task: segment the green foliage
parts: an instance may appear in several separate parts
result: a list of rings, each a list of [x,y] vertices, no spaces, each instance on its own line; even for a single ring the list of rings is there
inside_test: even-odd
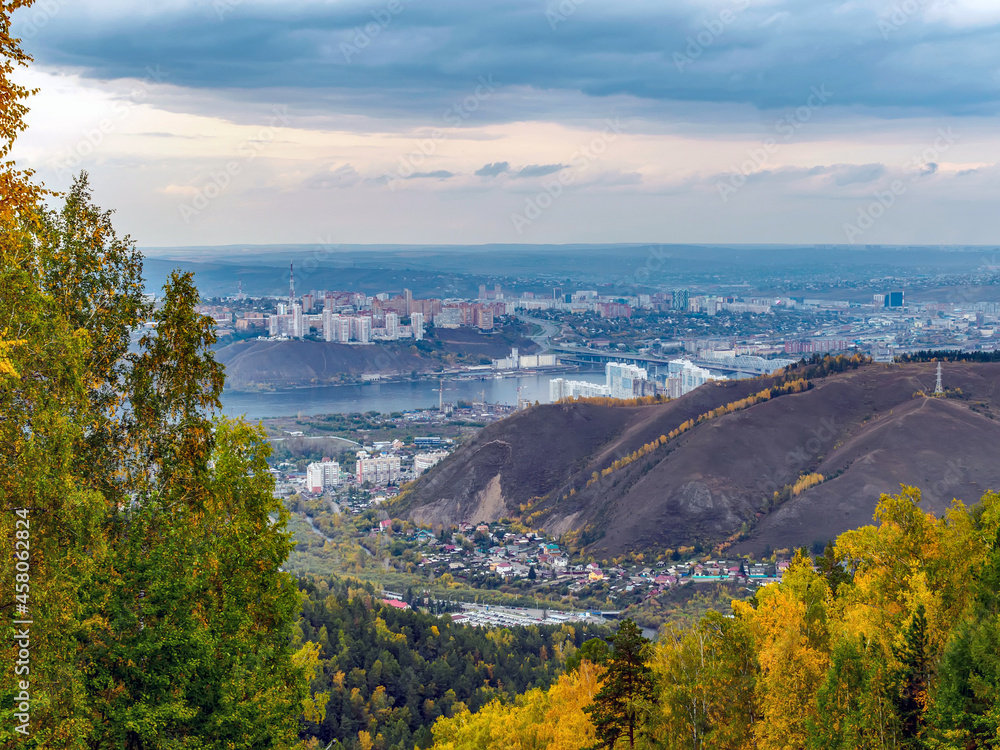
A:
[[[960,361],[981,363],[1000,362],[1000,351],[973,351],[951,350],[924,350],[896,356],[894,361],[901,363],[932,362],[939,361],[951,361],[956,362]]]
[[[143,294],[140,256],[130,239],[116,236],[110,214],[93,205],[86,174],[76,179],[61,208],[53,212],[39,202],[44,193],[6,161],[0,166],[0,405],[0,582],[15,581],[15,548],[31,573],[22,573],[20,599],[1,597],[0,746],[11,747],[25,738],[13,716],[14,696],[29,682],[31,713],[26,747],[112,749],[292,747],[298,743],[299,715],[322,713],[322,701],[305,702],[312,646],[295,643],[294,621],[300,603],[292,579],[279,569],[292,547],[267,468],[264,436],[240,421],[213,420],[223,382],[222,368],[211,358],[212,324],[193,310],[199,298],[189,275],[174,274],[154,315]],[[15,0],[0,4],[0,159],[7,155],[14,136],[23,129],[24,99],[30,92],[9,82],[10,73],[28,59],[9,35],[11,11],[31,4]],[[13,614],[30,619],[30,672],[14,673]],[[141,341],[138,353],[129,353],[130,336],[151,318],[155,326]]]
[[[313,681],[313,692],[330,694],[330,705],[322,722],[306,722],[306,733],[325,744],[335,740],[350,748],[355,745],[360,731],[366,731],[373,737],[381,733],[384,747],[409,750],[436,720],[467,708],[475,712],[497,698],[507,700],[530,689],[549,686],[594,628],[577,625],[519,627],[497,631],[452,624],[449,619],[383,605],[373,586],[356,581],[310,577],[300,579],[299,586],[305,597],[300,624],[303,639],[320,644],[321,675]]]
[[[624,619],[613,639],[614,650],[601,683],[601,688],[595,697],[593,704],[584,710],[591,717],[598,742],[596,746],[613,750],[619,740],[627,737],[630,748],[635,746],[636,735],[640,732],[656,701],[656,688],[652,670],[647,663],[650,653],[650,643],[631,619]]]
[[[761,716],[756,683],[759,670],[753,637],[746,621],[713,613],[706,614],[694,627],[671,627],[666,629],[655,651],[654,668],[662,687],[660,698],[662,713],[657,719],[656,736],[663,739],[666,747],[675,748],[727,747],[738,748],[753,746],[753,728]]]
[[[835,597],[840,586],[850,581],[850,576],[844,567],[842,558],[837,556],[834,545],[831,539],[824,547],[822,556],[816,558],[817,569],[825,578],[832,593]]]
[[[970,748],[996,747],[1000,741],[1000,626],[1000,533],[994,538],[990,557],[978,573],[973,584],[975,597],[967,618],[957,626],[944,654],[940,668],[940,685],[933,713],[934,724],[940,728],[944,746]]]
[[[566,664],[566,672],[573,672],[580,668],[581,663],[585,660],[597,665],[606,665],[611,656],[611,651],[606,640],[599,638],[593,638],[584,642],[576,652],[567,659]]]
[[[785,369],[783,375],[777,382],[787,381],[796,378],[803,378],[807,380],[826,377],[831,374],[844,372],[862,367],[873,363],[871,357],[858,353],[851,355],[840,354],[836,355],[813,354],[809,359],[804,358]]]

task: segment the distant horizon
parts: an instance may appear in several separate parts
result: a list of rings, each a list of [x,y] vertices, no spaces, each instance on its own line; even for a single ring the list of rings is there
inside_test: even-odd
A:
[[[327,244],[321,243],[238,243],[150,246],[136,245],[140,252],[165,252],[181,250],[213,249],[218,250],[228,249],[239,250],[294,249],[322,247],[325,251],[332,252],[374,248],[423,250],[430,249],[481,249],[502,248],[510,250],[528,250],[539,247],[562,248],[602,248],[613,247],[632,248],[655,247],[701,247],[745,249],[833,248],[863,252],[871,248],[904,250],[914,248],[961,252],[965,251],[1000,250],[1000,243],[971,244],[967,243],[871,243],[864,245],[853,245],[849,243],[820,243],[798,242],[776,243],[680,242],[610,242],[588,243],[571,242],[523,243],[391,243],[386,242]]]

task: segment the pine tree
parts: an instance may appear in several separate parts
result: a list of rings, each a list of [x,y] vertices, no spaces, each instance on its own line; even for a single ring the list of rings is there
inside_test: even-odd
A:
[[[834,545],[832,540],[827,542],[825,547],[823,556],[817,558],[816,563],[817,569],[826,579],[832,594],[836,596],[838,589],[841,585],[850,581],[850,576],[841,564],[842,561],[836,556]]]
[[[898,694],[896,698],[897,711],[901,722],[904,747],[922,747],[921,741],[925,726],[925,715],[929,700],[928,696],[931,666],[930,661],[927,620],[924,604],[919,604],[903,634],[903,643],[893,651],[901,666],[898,676]]]
[[[620,739],[627,737],[630,749],[635,746],[636,733],[640,731],[651,706],[656,703],[656,689],[652,671],[647,663],[650,653],[650,643],[644,636],[631,618],[624,620],[612,640],[614,649],[600,688],[591,705],[584,709],[589,715],[594,726],[598,742],[595,747],[613,750]]]

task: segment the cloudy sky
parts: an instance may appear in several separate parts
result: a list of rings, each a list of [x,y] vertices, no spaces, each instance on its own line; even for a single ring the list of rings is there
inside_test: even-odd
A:
[[[21,79],[41,89],[15,155],[54,189],[63,189],[80,168],[90,171],[99,203],[117,209],[117,224],[142,246],[262,243],[462,243],[663,242],[992,244],[1000,242],[1000,118],[1000,3],[990,0],[266,0],[40,0],[15,16],[14,28],[36,63]]]

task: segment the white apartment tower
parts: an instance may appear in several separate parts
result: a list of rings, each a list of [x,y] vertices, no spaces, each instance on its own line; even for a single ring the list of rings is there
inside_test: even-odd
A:
[[[395,340],[399,338],[399,316],[393,312],[387,312],[385,318],[386,336],[391,340]]]
[[[367,344],[371,342],[372,330],[372,321],[370,317],[365,316],[361,316],[352,319],[353,328],[352,335],[353,339],[363,344]]]
[[[630,399],[635,397],[635,383],[648,380],[648,375],[646,369],[630,364],[610,362],[606,366],[606,383],[611,397],[617,399]]]
[[[323,324],[324,340],[328,342],[335,341],[336,339],[336,330],[334,322],[335,317],[338,324],[340,316],[333,313],[332,309],[325,307],[322,314],[323,318]]]
[[[348,343],[351,337],[351,318],[332,312],[332,310],[325,310],[323,314],[324,337],[327,342]]]
[[[340,482],[340,468],[338,462],[333,461],[318,462],[310,463],[307,468],[307,478],[306,482],[307,488],[310,493],[320,493],[324,491],[327,486],[337,486]]]

